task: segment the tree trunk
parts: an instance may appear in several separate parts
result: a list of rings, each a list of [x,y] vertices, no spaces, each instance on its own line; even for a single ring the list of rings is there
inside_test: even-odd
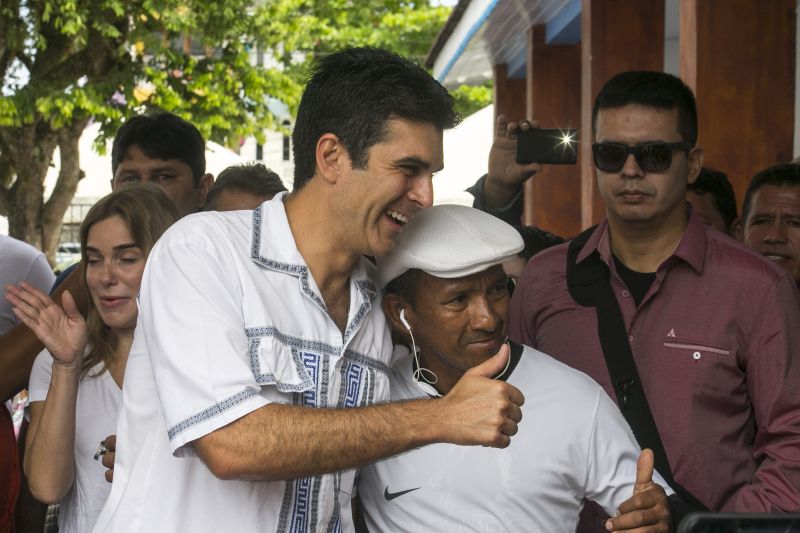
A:
[[[16,128],[2,128],[2,155],[16,171],[16,179],[6,194],[9,226],[9,235],[27,242],[41,249],[41,212],[43,201],[44,181],[57,141],[57,135],[45,122],[39,121]]]
[[[71,124],[57,132],[60,157],[60,169],[56,184],[49,199],[42,208],[41,221],[41,235],[42,249],[51,265],[55,266],[55,255],[59,242],[64,215],[70,204],[77,189],[79,181],[85,176],[80,167],[80,157],[79,143],[81,135],[89,122],[89,118],[74,118]]]

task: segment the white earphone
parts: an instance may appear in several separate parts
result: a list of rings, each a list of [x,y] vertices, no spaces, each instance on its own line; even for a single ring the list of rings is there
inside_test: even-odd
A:
[[[405,312],[404,308],[400,310],[399,318],[401,322],[406,328],[410,333],[411,329],[411,328],[405,316]]]
[[[404,308],[401,308],[399,316],[400,321],[408,331],[411,338],[413,354],[415,362],[415,369],[412,377],[418,384],[422,379],[427,383],[432,385],[437,383],[438,378],[434,372],[426,368],[421,367],[419,359],[419,351],[416,346],[414,337],[412,331],[412,329],[405,316],[405,312]]]

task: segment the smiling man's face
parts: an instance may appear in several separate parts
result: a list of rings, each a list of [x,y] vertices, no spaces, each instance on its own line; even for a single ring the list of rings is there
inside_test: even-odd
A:
[[[796,282],[800,282],[800,187],[791,185],[764,185],[753,194],[750,208],[746,218],[741,224],[738,237],[749,247],[773,261],[790,275]]]
[[[442,131],[432,124],[392,118],[388,123],[385,139],[369,148],[366,169],[353,168],[348,156],[348,168],[340,182],[342,190],[339,196],[342,200],[337,206],[336,221],[342,235],[347,235],[348,246],[364,255],[383,256],[392,252],[408,220],[422,209],[430,207],[433,201],[432,177],[443,165]]]

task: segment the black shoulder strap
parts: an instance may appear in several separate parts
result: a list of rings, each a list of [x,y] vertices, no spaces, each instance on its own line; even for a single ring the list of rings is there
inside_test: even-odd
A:
[[[642,448],[650,448],[654,453],[656,468],[678,495],[698,510],[706,510],[704,505],[674,480],[662,441],[640,380],[628,339],[626,326],[617,300],[610,285],[610,271],[596,250],[578,265],[577,257],[597,226],[583,232],[569,244],[567,258],[567,284],[571,296],[579,305],[596,308],[599,339],[621,412],[631,427],[638,442]]]

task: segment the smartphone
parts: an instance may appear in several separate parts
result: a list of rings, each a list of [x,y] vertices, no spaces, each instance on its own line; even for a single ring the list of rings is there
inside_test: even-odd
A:
[[[518,131],[517,139],[516,161],[521,164],[535,163],[548,164],[575,164],[577,160],[577,129],[531,129],[527,131]]]

